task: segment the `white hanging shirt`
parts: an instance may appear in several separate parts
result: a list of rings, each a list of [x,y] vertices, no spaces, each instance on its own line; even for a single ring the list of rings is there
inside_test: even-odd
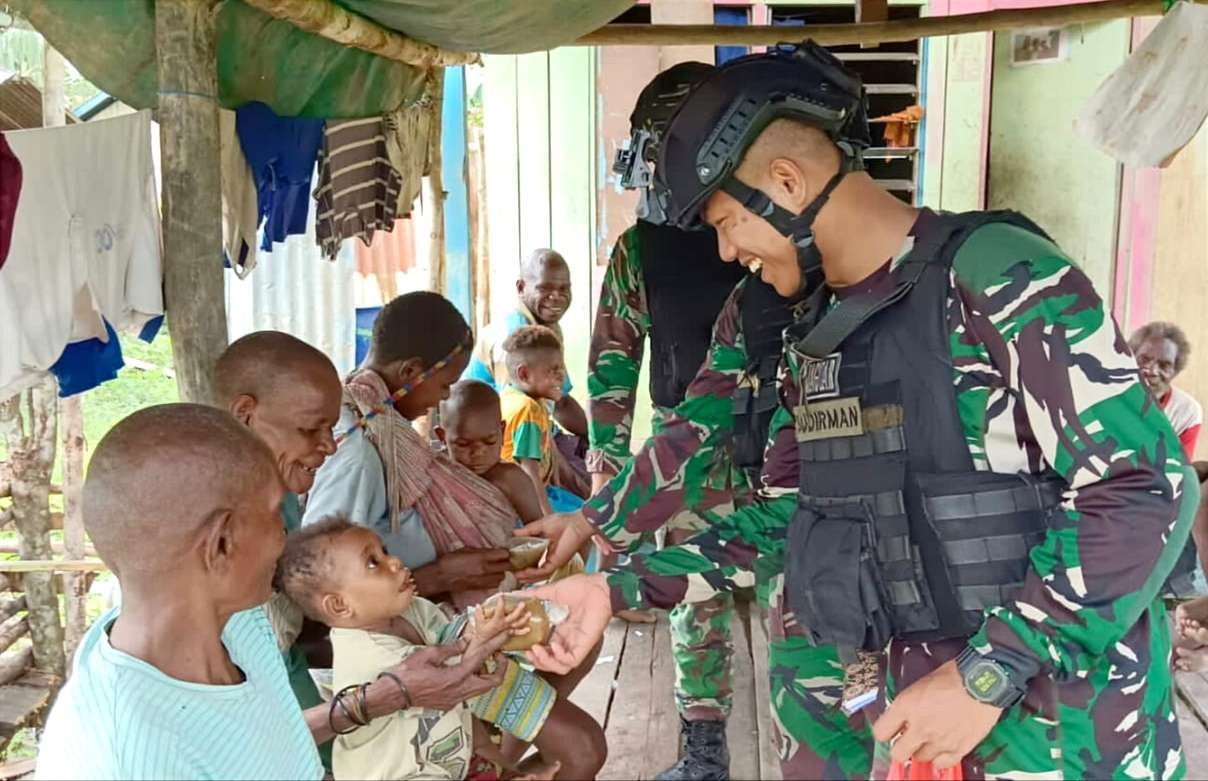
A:
[[[7,398],[37,382],[70,342],[107,337],[102,317],[119,330],[138,330],[151,318],[163,313],[161,248],[158,207],[152,162],[150,110],[125,116],[70,126],[11,132],[4,134],[24,173],[9,256],[0,273],[0,399]]]

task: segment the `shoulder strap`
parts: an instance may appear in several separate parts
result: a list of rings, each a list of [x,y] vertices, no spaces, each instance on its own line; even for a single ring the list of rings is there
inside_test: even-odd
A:
[[[917,239],[910,251],[894,271],[898,283],[887,293],[857,295],[841,302],[822,318],[818,323],[796,346],[799,351],[810,357],[821,358],[831,354],[841,343],[863,323],[880,311],[905,297],[930,266],[948,267],[966,238],[976,230],[989,223],[1002,222],[1015,225],[1048,238],[1044,231],[1023,215],[1010,211],[993,211],[956,214],[939,214],[940,224],[933,227]]]

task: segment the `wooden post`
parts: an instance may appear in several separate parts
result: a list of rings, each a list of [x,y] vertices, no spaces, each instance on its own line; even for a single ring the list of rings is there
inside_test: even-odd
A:
[[[474,328],[476,334],[488,323],[490,315],[489,237],[486,216],[486,176],[484,138],[480,114],[478,122],[469,124],[468,158],[469,184],[469,207],[471,227],[471,250],[473,274],[472,286],[474,305]]]
[[[62,431],[64,523],[64,541],[68,558],[84,558],[85,534],[80,507],[80,495],[82,490],[85,442],[83,428],[82,397],[77,395],[59,400],[60,427]],[[44,43],[43,126],[49,127],[65,125],[67,105],[65,91],[65,59],[48,43]],[[66,595],[65,656],[70,660],[86,629],[85,580],[81,574],[71,574],[65,577]]]
[[[441,68],[430,75],[434,81],[431,93],[434,97],[429,135],[428,197],[427,202],[431,209],[430,249],[429,256],[429,290],[445,294],[445,240],[444,207],[445,194],[443,186],[441,147],[443,91],[444,74]]]
[[[711,25],[714,20],[712,0],[651,0],[651,20],[653,24],[667,25],[694,24]],[[689,61],[698,61],[712,64],[715,60],[714,46],[706,43],[695,45],[664,45],[659,50],[659,70],[666,69],[678,63]]]
[[[11,489],[14,515],[19,534],[21,559],[44,560],[52,557],[49,535],[50,515],[48,502],[51,471],[54,463],[56,440],[56,385],[49,377],[42,383],[0,404],[0,431],[6,443],[11,469]],[[33,650],[34,665],[40,670],[59,676],[64,675],[65,663],[62,626],[60,622],[58,597],[54,573],[42,571],[26,573],[23,578]]]
[[[182,400],[212,404],[212,370],[227,341],[224,282],[221,259],[222,241],[216,71],[214,0],[160,0],[155,4],[157,57],[159,81],[158,117],[160,125],[166,313],[172,342],[175,371]]]

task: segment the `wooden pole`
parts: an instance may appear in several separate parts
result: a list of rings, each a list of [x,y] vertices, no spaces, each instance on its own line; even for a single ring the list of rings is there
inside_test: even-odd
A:
[[[328,0],[243,0],[248,4],[278,19],[289,22],[300,29],[348,47],[356,48],[386,58],[425,69],[444,66],[478,64],[482,61],[477,53],[449,51],[408,37],[343,8]]]
[[[166,312],[181,400],[212,404],[212,370],[227,341],[224,282],[222,262],[222,240],[216,70],[214,0],[160,0],[155,4],[157,57],[159,80],[158,120],[160,124]]]
[[[59,401],[60,427],[62,431],[62,460],[64,491],[64,543],[69,558],[84,558],[85,534],[80,507],[80,497],[84,475],[84,454],[85,446],[83,426],[82,396],[75,395]],[[66,63],[62,55],[47,43],[44,46],[44,80],[42,114],[44,127],[65,125],[67,106],[65,88]],[[67,659],[72,658],[87,625],[83,575],[72,574],[66,577],[65,655]]]
[[[22,574],[25,580],[27,597],[29,593],[28,589],[31,573],[80,572],[96,572],[109,570],[107,566],[102,560],[60,560],[47,557],[40,559],[0,560],[0,573],[15,573]]]
[[[56,384],[49,379],[0,405],[0,431],[6,443],[11,467],[13,509],[19,536],[21,561],[1,562],[17,571],[33,561],[49,559],[51,555],[49,535],[50,514],[48,505],[50,476],[54,461],[56,441]],[[23,579],[33,651],[33,662],[38,669],[62,677],[65,667],[62,626],[60,622],[58,593],[52,572],[27,569]]]
[[[429,290],[445,294],[445,240],[444,207],[445,193],[443,187],[441,142],[444,73],[442,69],[431,74],[434,84],[431,94],[436,96],[431,107],[432,115],[428,140],[429,144],[428,171],[427,177],[428,193],[427,205],[431,208],[429,267]]]
[[[22,651],[12,654],[5,654],[0,657],[0,685],[5,685],[19,678],[33,662],[33,652],[31,648],[26,648]]]
[[[602,46],[611,45],[654,46],[688,44],[763,46],[809,38],[825,46],[911,41],[919,38],[1034,27],[1052,27],[1099,22],[1128,17],[1158,15],[1163,11],[1162,0],[1106,0],[1099,2],[1021,9],[1009,9],[958,15],[855,24],[829,24],[790,28],[765,26],[682,25],[609,25],[579,38],[573,45]]]

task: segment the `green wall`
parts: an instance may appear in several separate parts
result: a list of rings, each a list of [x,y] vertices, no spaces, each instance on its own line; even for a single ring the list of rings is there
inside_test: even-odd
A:
[[[1011,208],[1024,212],[1038,222],[1085,271],[1105,296],[1110,292],[1116,247],[1116,232],[1119,198],[1119,166],[1110,158],[1085,143],[1074,131],[1074,119],[1094,90],[1127,56],[1130,32],[1129,20],[1065,28],[1069,58],[1057,64],[1010,67],[1010,33],[995,34],[991,112],[987,204],[989,208]]]

